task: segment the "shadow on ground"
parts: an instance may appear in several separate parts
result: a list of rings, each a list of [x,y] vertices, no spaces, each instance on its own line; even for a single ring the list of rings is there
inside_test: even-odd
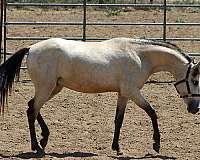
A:
[[[46,153],[40,153],[28,152],[24,152],[26,153],[22,153],[15,155],[11,156],[7,156],[3,155],[0,154],[0,157],[5,158],[15,158],[13,157],[18,158],[24,159],[39,158],[45,157],[52,158],[60,158],[75,157],[81,157],[79,158],[86,157],[91,157],[98,156],[98,155],[94,153],[84,152],[72,152],[58,153],[54,152]]]
[[[142,159],[151,159],[158,158],[162,160],[174,160],[178,158],[166,156],[160,155],[146,154],[146,155],[142,157],[138,157],[124,156],[119,156],[121,157],[117,156],[110,156],[111,158],[119,160],[130,160],[139,159],[137,160]]]

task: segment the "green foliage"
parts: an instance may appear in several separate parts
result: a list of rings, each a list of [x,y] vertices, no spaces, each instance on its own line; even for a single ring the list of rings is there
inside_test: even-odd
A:
[[[185,23],[185,21],[183,19],[179,18],[174,22],[179,23]]]
[[[118,8],[107,8],[106,11],[106,16],[116,16],[120,14],[121,10]]]
[[[189,12],[194,13],[200,13],[200,8],[194,8]]]

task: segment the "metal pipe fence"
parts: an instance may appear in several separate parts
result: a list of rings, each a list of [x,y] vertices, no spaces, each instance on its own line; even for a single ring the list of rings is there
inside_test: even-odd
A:
[[[6,56],[9,52],[7,50],[7,41],[18,40],[43,40],[51,38],[45,35],[43,36],[28,37],[12,36],[7,36],[7,28],[14,26],[38,26],[36,25],[43,26],[65,26],[76,25],[82,27],[82,37],[61,37],[66,39],[81,40],[85,41],[88,40],[104,40],[112,37],[102,38],[88,37],[86,32],[87,26],[160,26],[162,29],[162,37],[153,38],[149,37],[148,39],[166,40],[173,41],[200,41],[200,36],[199,38],[187,37],[177,37],[175,38],[167,36],[166,29],[167,26],[200,26],[200,22],[182,23],[184,22],[171,23],[167,22],[167,13],[168,9],[172,8],[200,8],[200,4],[167,4],[167,0],[163,0],[163,4],[87,4],[87,0],[83,0],[83,3],[75,4],[67,4],[45,3],[7,3],[6,0],[1,0],[1,35],[3,27],[3,56],[5,62]],[[54,7],[60,7],[69,8],[78,7],[83,9],[83,17],[82,21],[78,22],[42,22],[35,22],[25,21],[13,22],[7,20],[7,9],[10,7],[49,7],[47,8]],[[87,21],[87,15],[88,13],[87,8],[89,7],[97,7],[101,8],[112,7],[119,7],[117,8],[125,7],[129,7],[139,9],[159,9],[163,10],[163,21],[156,23],[148,23],[144,22],[142,23],[138,22],[134,23],[127,22],[93,22]],[[200,53],[191,53],[190,55],[195,56],[200,56]],[[2,45],[0,48],[1,49]]]
[[[3,30],[2,29],[3,25],[2,27],[3,21],[3,4],[1,0],[0,2],[0,10],[1,8],[0,13],[0,63],[1,61],[2,46],[2,32]]]

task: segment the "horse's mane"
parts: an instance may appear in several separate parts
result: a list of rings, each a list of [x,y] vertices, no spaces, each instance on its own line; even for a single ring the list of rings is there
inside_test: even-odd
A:
[[[157,45],[165,47],[176,50],[179,53],[187,59],[190,64],[192,61],[192,59],[188,54],[184,53],[184,51],[179,47],[177,45],[170,42],[163,41],[159,40],[155,40],[139,39],[135,39],[134,42],[135,43],[146,45],[146,44],[153,45]]]

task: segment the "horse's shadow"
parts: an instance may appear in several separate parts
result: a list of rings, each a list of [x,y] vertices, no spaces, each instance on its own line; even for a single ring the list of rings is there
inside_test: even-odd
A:
[[[84,152],[70,152],[58,153],[54,152],[46,153],[42,153],[28,152],[24,152],[26,153],[21,153],[16,155],[10,156],[12,157],[8,156],[0,155],[0,157],[5,158],[12,158],[10,157],[15,158],[13,157],[17,158],[26,159],[38,158],[42,158],[46,156],[50,158],[60,158],[75,157],[87,157],[85,158],[91,157],[98,156],[98,155],[94,153]]]
[[[125,156],[126,157],[122,156],[111,156],[111,158],[119,160],[131,160],[138,159],[136,160],[143,159],[155,159],[153,158],[157,159],[158,158],[162,160],[173,160],[178,159],[176,157],[172,157],[160,155],[156,155],[150,154],[149,153],[147,154],[146,155],[141,157],[137,157]]]
[[[85,152],[70,152],[58,153],[54,152],[46,153],[40,153],[28,152],[24,152],[26,153],[21,153],[16,155],[10,156],[12,157],[8,156],[0,155],[0,157],[5,158],[16,158],[27,159],[38,158],[42,158],[46,156],[50,158],[60,158],[75,157],[86,158],[98,156],[99,155],[95,153]],[[172,157],[160,155],[146,154],[145,156],[141,157],[122,156],[107,156],[113,159],[122,160],[126,160],[143,159],[149,159],[158,158],[162,160],[174,160],[177,158],[173,157]]]

